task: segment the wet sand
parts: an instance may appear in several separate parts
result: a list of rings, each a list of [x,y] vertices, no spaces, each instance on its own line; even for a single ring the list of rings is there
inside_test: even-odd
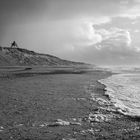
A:
[[[130,140],[135,139],[139,139],[140,135],[140,127],[139,120],[133,119],[126,116],[121,115],[110,103],[108,97],[104,94],[105,90],[105,86],[99,83],[98,80],[105,78],[112,74],[109,72],[94,70],[78,70],[80,69],[69,70],[69,73],[63,72],[66,70],[61,68],[61,75],[60,71],[55,73],[41,74],[41,69],[39,73],[27,75],[20,71],[21,74],[17,76],[18,72],[11,72],[6,75],[7,71],[0,79],[0,138],[3,140],[68,140],[101,140],[105,139],[109,140],[122,139]]]

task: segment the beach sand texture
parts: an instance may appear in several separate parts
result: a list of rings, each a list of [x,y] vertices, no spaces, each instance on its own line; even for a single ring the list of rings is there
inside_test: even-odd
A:
[[[104,71],[92,70],[94,71],[83,72],[85,73],[54,74],[40,75],[40,74],[24,76],[24,74],[16,76],[11,74],[7,77],[1,77],[0,80],[0,138],[3,140],[47,140],[92,140],[96,139],[100,140],[105,139],[138,139],[140,136],[139,131],[140,125],[138,119],[130,118],[119,113],[115,107],[110,104],[108,97],[104,94],[105,90],[105,86],[98,82],[98,80],[106,78],[112,74]]]

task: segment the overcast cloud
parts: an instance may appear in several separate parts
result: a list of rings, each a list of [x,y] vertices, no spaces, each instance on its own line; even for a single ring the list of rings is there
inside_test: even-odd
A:
[[[140,60],[140,38],[139,40],[140,32],[140,0],[39,0],[0,0],[0,45],[5,46],[9,46],[12,40],[17,41],[18,45],[24,48],[31,49],[38,52],[48,53],[67,59],[78,61],[83,61],[91,63],[102,64],[106,65],[111,64],[139,64]]]

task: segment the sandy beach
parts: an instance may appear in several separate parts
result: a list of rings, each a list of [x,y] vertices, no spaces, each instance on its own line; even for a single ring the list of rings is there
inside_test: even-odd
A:
[[[35,70],[34,73],[28,69],[22,71],[21,68],[15,69],[11,68],[8,72],[3,73],[3,71],[1,68],[0,89],[0,139],[3,140],[69,140],[109,140],[124,139],[126,140],[139,139],[140,135],[139,133],[140,129],[139,119],[133,118],[120,114],[118,110],[110,102],[108,96],[105,95],[105,86],[98,82],[98,80],[106,78],[113,74],[110,72],[95,70],[76,69],[70,68],[61,68],[61,71],[53,68],[49,71],[50,73],[45,73],[41,74],[41,70]]]

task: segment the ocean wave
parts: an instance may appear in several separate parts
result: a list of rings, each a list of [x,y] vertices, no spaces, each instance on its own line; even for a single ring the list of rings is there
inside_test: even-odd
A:
[[[99,80],[100,83],[105,85],[106,86],[105,91],[106,89],[105,94],[109,96],[110,102],[114,104],[114,105],[120,113],[121,113],[125,115],[133,116],[134,117],[139,116],[140,118],[140,74],[115,74],[117,75],[112,75],[112,76],[105,79],[103,79]]]

